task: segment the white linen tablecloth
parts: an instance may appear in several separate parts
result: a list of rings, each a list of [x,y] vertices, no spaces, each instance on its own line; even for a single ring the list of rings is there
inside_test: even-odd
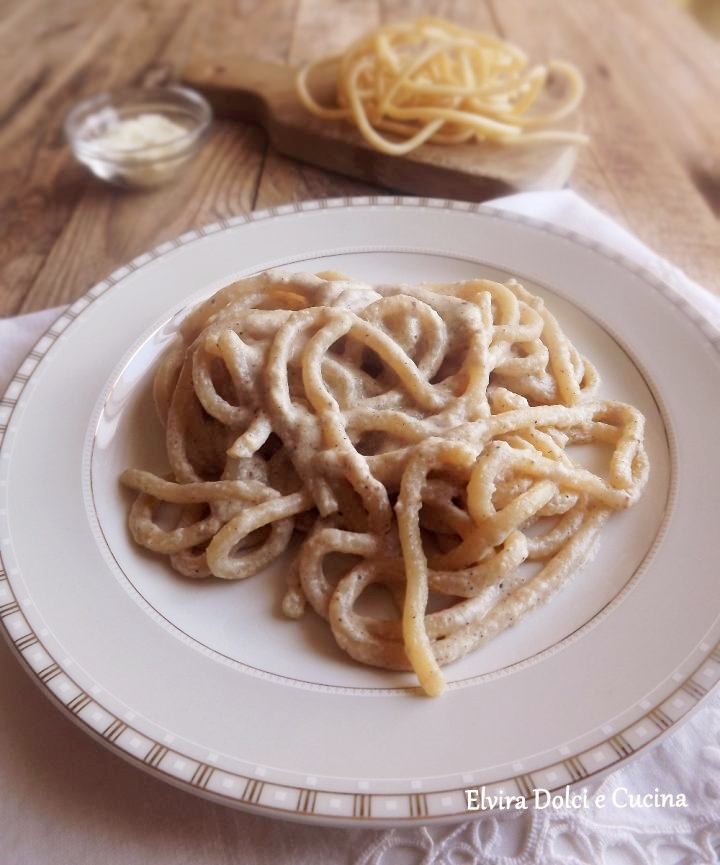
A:
[[[38,689],[13,656],[5,642],[0,639],[0,865],[234,865],[238,863],[285,865],[344,863],[355,865],[425,865],[565,863],[677,863],[701,865],[720,862],[720,692],[710,695],[692,717],[653,748],[606,778],[601,788],[610,804],[615,789],[644,795],[658,790],[687,796],[687,808],[558,808],[483,816],[463,824],[388,830],[313,827],[251,815],[195,797],[143,773],[102,747],[64,717]],[[720,327],[720,302],[571,191],[526,193],[491,202],[496,206],[557,223],[614,248],[661,276],[712,322]],[[61,311],[49,310],[0,321],[0,393],[10,380],[21,359]]]

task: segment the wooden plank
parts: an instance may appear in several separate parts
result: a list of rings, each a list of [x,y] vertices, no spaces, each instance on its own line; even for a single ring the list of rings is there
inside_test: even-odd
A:
[[[188,231],[252,209],[260,164],[265,143],[262,135],[254,129],[238,130],[234,124],[216,124],[212,139],[178,181],[166,187],[145,193],[105,188],[94,182],[75,206],[68,222],[58,237],[22,302],[20,311],[64,303],[77,297],[120,265]]]
[[[250,55],[264,62],[286,63],[294,30],[298,0],[198,0],[198,23],[191,46],[191,53],[196,63],[203,61],[210,66],[231,65],[237,56]]]
[[[284,61],[291,67],[312,59],[321,45],[323,52],[332,53],[341,51],[361,33],[378,25],[381,16],[377,0],[355,0],[349,3],[342,0],[298,0],[292,36]],[[280,154],[271,146],[267,152],[263,174],[258,189],[256,206],[260,209],[300,200],[331,198],[342,195],[362,195],[378,191],[374,186],[295,161]]]
[[[95,5],[89,0],[70,0],[66,3],[50,5],[37,0],[15,5],[0,22],[0,152],[0,224],[3,228],[0,249],[0,313],[7,314],[20,311],[25,296],[55,239],[64,227],[81,192],[61,132],[63,113],[67,109],[66,92],[74,74],[65,72],[81,45],[93,45],[93,37],[106,11],[101,1]]]
[[[650,88],[639,85],[640,80],[671,75],[676,59],[660,38],[653,39],[654,53],[643,57],[644,70],[638,67],[636,35],[641,21],[654,17],[655,28],[670,31],[683,13],[662,0],[634,0],[636,23],[619,26],[617,15],[629,5],[617,0],[569,3],[564,0],[505,0],[495,8],[503,35],[519,43],[537,58],[562,57],[578,64],[586,77],[589,88],[582,112],[592,141],[581,155],[570,185],[633,231],[643,241],[713,291],[720,293],[720,226],[698,192],[669,140],[661,104],[651,99]],[[712,105],[709,95],[703,104]]]
[[[17,311],[63,302],[78,296],[121,264],[189,230],[253,209],[266,145],[265,137],[256,129],[216,121],[209,141],[181,178],[169,186],[143,193],[114,189],[84,176],[79,168],[70,166],[81,194],[72,205],[67,220],[49,248],[42,265],[25,290]],[[128,57],[126,79],[138,82],[157,77],[175,78],[175,70],[184,64],[187,51],[197,38],[207,38],[213,20],[211,7],[187,4],[182,10],[170,0],[154,4],[151,23],[144,17],[142,0],[125,1],[123,15],[109,21],[104,39],[122,42],[113,55],[119,63],[124,47],[133,41],[133,29],[149,27],[154,36]],[[264,16],[243,19],[243,29],[247,38],[258,42],[268,26]],[[136,6],[140,13],[137,17],[129,14]],[[113,77],[114,61],[108,74]]]
[[[381,0],[382,16],[384,22],[400,21],[425,15],[448,19],[464,26],[475,28],[479,30],[498,34],[497,18],[492,0],[477,0],[469,3],[465,0]]]
[[[652,121],[662,139],[671,147],[689,174],[690,178],[716,215],[720,215],[720,110],[720,42],[704,31],[695,18],[671,7],[662,15],[643,14],[642,4],[619,2],[615,0],[613,10],[622,33],[632,33],[632,38],[625,37],[625,55],[629,75],[635,83],[634,88],[643,103],[652,107]],[[720,13],[720,5],[713,3],[714,8]]]
[[[381,22],[381,10],[379,0],[299,0],[297,8],[292,41],[286,60],[291,66],[296,66],[320,57],[340,53],[362,34],[376,28]]]
[[[81,293],[93,284],[79,274],[77,283],[54,285],[52,251],[61,236],[76,233],[76,211],[81,200],[111,202],[117,193],[94,182],[74,163],[63,138],[62,127],[66,113],[75,101],[107,87],[119,87],[141,81],[181,25],[191,0],[156,2],[150,6],[140,0],[128,0],[120,5],[102,0],[94,6],[74,0],[48,18],[47,5],[31,0],[28,18],[14,19],[13,26],[4,31],[2,46],[14,40],[37,46],[43,60],[21,65],[31,70],[39,61],[44,71],[33,88],[18,91],[16,80],[6,83],[23,108],[12,115],[0,134],[5,184],[0,184],[0,223],[4,226],[3,248],[0,257],[0,293],[3,315],[63,301]],[[89,238],[78,235],[77,244],[62,243],[65,253],[87,261],[88,278],[93,280],[105,250],[106,272],[118,265],[112,257],[112,240],[88,247]],[[86,251],[89,247],[95,249],[92,263]]]
[[[378,22],[432,13],[497,32],[521,44],[534,57],[566,56],[581,65],[590,84],[585,115],[594,143],[581,154],[571,185],[705,285],[720,293],[720,239],[716,212],[720,211],[720,116],[717,112],[720,63],[718,45],[666,0],[580,0],[570,3],[559,0],[339,0],[149,0],[26,0],[22,3],[0,2],[0,276],[0,316],[66,302],[134,256],[189,229],[239,212],[305,198],[369,192],[373,187],[287,160],[268,147],[263,133],[248,125],[218,122],[206,148],[182,181],[149,194],[127,194],[99,184],[73,162],[60,132],[66,112],[77,99],[103,88],[173,78],[202,44],[208,56],[223,51],[229,63],[240,50],[273,62],[294,64],[339,47]]]

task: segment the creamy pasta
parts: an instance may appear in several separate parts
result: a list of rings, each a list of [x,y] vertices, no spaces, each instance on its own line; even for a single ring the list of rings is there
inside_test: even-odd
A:
[[[123,472],[122,483],[137,493],[128,516],[132,535],[141,546],[167,557],[175,570],[190,578],[243,579],[260,574],[298,541],[282,607],[287,617],[300,617],[308,606],[327,621],[339,646],[356,661],[382,668],[414,671],[425,693],[437,696],[444,688],[443,666],[476,649],[555,594],[591,555],[601,528],[611,514],[629,507],[640,497],[649,472],[642,414],[630,405],[597,398],[598,373],[567,338],[543,301],[512,279],[502,283],[481,278],[446,284],[370,285],[332,273],[313,275],[274,270],[229,285],[188,313],[154,377],[154,398],[164,429],[169,471],[165,476],[134,467]],[[605,474],[593,472],[572,456],[574,444],[591,444],[611,454]]]

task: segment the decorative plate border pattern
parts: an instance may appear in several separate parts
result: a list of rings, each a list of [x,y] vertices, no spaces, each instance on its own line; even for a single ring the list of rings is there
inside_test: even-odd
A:
[[[40,688],[80,727],[120,756],[172,784],[221,802],[270,816],[340,825],[383,825],[459,821],[484,812],[468,812],[465,790],[477,784],[471,772],[461,778],[465,787],[425,792],[421,781],[411,782],[412,792],[392,793],[370,792],[369,782],[357,781],[357,792],[338,792],[324,788],[315,777],[306,777],[304,787],[268,782],[264,767],[257,767],[253,776],[228,772],[217,766],[218,755],[208,754],[204,762],[188,756],[168,738],[159,742],[134,727],[132,712],[122,718],[102,706],[99,687],[86,693],[45,645],[46,633],[34,631],[23,613],[23,602],[12,589],[12,571],[2,557],[10,542],[2,533],[7,507],[2,498],[0,510],[0,616],[7,641]],[[180,247],[211,234],[251,222],[327,208],[404,206],[479,212],[562,236],[619,264],[642,279],[675,305],[720,357],[720,332],[683,296],[639,264],[575,232],[539,220],[482,204],[399,196],[368,196],[301,202],[227,219],[185,234],[138,257],[91,288],[60,315],[25,357],[0,400],[0,467],[10,456],[6,439],[11,419],[29,382],[54,345],[88,306],[134,271]],[[483,785],[489,795],[530,797],[539,786],[553,793],[602,776],[657,741],[691,713],[720,682],[720,643],[701,642],[696,648],[697,664],[690,675],[675,674],[676,689],[656,706],[645,700],[638,705],[645,714],[622,730],[604,726],[605,740],[589,749],[574,754],[569,747],[561,747],[557,762],[526,774],[519,765],[517,775]]]

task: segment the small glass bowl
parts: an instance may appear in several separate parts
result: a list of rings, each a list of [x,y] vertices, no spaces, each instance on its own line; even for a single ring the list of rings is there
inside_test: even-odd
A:
[[[199,149],[212,121],[212,111],[206,100],[196,91],[179,85],[159,88],[131,89],[97,95],[77,105],[67,117],[64,128],[67,139],[76,158],[102,180],[120,186],[136,188],[152,188],[172,180]]]

